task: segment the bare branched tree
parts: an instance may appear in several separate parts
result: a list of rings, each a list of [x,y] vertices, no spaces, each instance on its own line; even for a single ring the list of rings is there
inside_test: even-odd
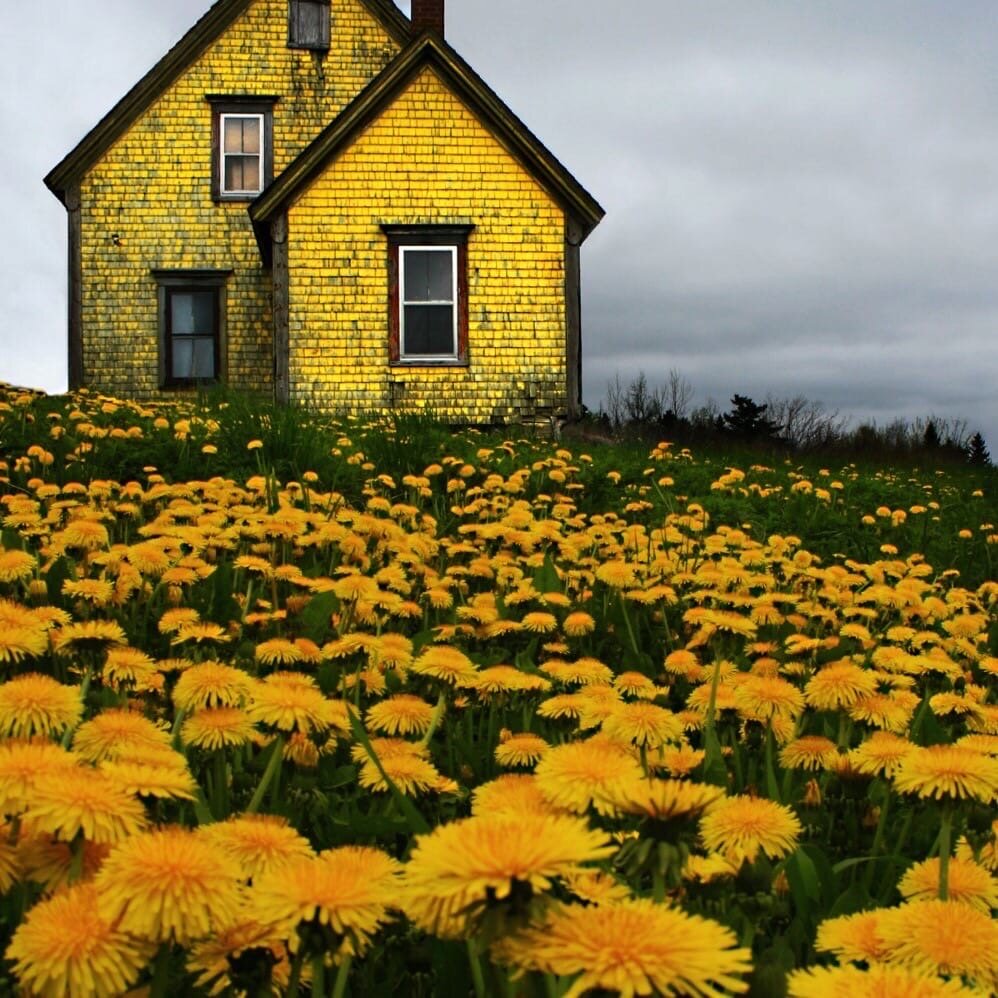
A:
[[[687,418],[689,408],[694,396],[693,385],[675,368],[671,368],[668,373],[667,381],[665,387],[663,405],[666,412],[671,412],[674,417],[681,420]]]

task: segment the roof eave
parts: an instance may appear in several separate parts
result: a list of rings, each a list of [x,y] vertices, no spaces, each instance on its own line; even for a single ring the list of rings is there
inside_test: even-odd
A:
[[[267,224],[290,205],[325,167],[328,161],[386,107],[424,64],[433,64],[457,85],[461,95],[490,129],[508,142],[512,152],[580,225],[583,241],[605,215],[603,208],[453,49],[436,34],[429,32],[420,36],[398,55],[285,170],[250,206],[249,212],[261,244],[267,237]]]
[[[218,0],[182,38],[125,95],[44,179],[45,184],[64,205],[66,191],[74,183],[79,181],[87,171],[134,122],[144,110],[200,56],[234,20],[249,8],[254,0]],[[390,0],[361,0],[398,43],[404,46],[411,36],[409,21]]]

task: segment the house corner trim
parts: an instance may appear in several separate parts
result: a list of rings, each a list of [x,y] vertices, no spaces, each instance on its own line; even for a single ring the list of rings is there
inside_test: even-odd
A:
[[[585,229],[578,220],[567,216],[565,232],[565,298],[566,320],[566,380],[567,414],[570,419],[579,419],[582,414],[582,341],[581,318],[581,244],[585,236]]]
[[[68,222],[68,386],[71,391],[83,387],[84,381],[82,318],[82,219],[80,185],[76,183],[67,189],[65,196]]]
[[[274,330],[274,395],[276,404],[286,404],[290,402],[290,360],[289,315],[290,299],[289,286],[288,235],[288,217],[285,211],[271,223],[273,308]]]

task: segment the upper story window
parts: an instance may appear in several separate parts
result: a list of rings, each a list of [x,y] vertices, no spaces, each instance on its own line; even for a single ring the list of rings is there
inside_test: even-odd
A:
[[[249,201],[258,196],[272,179],[273,169],[273,141],[272,108],[275,98],[261,97],[209,96],[213,115],[212,140],[212,193],[215,200]]]
[[[328,50],[330,43],[330,0],[289,0],[288,47],[323,51]]]
[[[467,244],[473,225],[382,225],[388,239],[389,261],[389,320],[390,334],[389,355],[391,363],[414,365],[466,365],[468,361],[468,280]]]
[[[256,195],[261,191],[263,178],[264,116],[260,114],[221,114],[220,195]]]

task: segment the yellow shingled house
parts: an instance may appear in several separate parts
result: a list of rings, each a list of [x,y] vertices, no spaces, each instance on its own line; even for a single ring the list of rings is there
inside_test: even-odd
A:
[[[444,40],[444,0],[414,0],[408,19],[390,0],[219,0],[45,179],[67,210],[69,222],[69,383],[130,397],[153,397],[215,382],[351,413],[425,408],[455,422],[490,423],[575,415],[581,405],[580,245],[604,215],[600,206]]]

